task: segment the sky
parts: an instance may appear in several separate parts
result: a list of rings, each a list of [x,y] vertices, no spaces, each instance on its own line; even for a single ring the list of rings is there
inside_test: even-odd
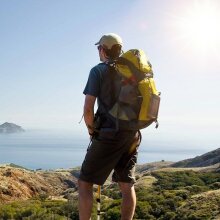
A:
[[[143,130],[143,135],[157,141],[168,144],[174,140],[178,143],[186,142],[198,147],[218,148],[220,141],[219,133],[220,127],[220,104],[219,100],[220,94],[220,56],[218,52],[220,48],[220,2],[216,0],[153,0],[114,0],[110,1],[96,0],[92,1],[56,0],[0,0],[0,123],[9,122],[16,123],[26,129],[55,129],[68,130],[80,135],[87,135],[84,123],[79,124],[82,114],[84,99],[83,90],[87,80],[90,69],[99,63],[98,51],[94,44],[106,33],[114,32],[122,37],[124,51],[134,48],[143,49],[147,54],[153,67],[157,87],[161,94],[161,103],[159,115],[160,127],[156,130],[153,125],[147,129]]]

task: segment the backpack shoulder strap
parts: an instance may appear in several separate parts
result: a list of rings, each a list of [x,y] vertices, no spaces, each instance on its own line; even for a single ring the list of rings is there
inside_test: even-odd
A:
[[[118,77],[118,74],[114,66],[112,65],[107,64],[109,63],[105,63],[107,67],[108,74],[107,74],[109,78],[110,82],[110,85],[111,91],[109,95],[110,97],[111,102],[110,104],[109,102],[110,106],[106,106],[105,103],[103,103],[99,98],[99,108],[101,108],[107,113],[109,109],[111,109],[115,102],[116,102],[117,96],[115,85],[116,79],[116,74]],[[102,85],[104,79],[102,74],[100,71],[99,75],[100,85]],[[97,112],[99,110],[98,108]]]

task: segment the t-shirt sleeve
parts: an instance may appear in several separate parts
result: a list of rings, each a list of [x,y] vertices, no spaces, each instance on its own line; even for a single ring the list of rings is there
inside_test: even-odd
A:
[[[87,83],[83,92],[83,94],[87,95],[91,95],[97,97],[99,95],[100,87],[100,81],[99,72],[94,68],[92,69],[91,69],[88,79]]]

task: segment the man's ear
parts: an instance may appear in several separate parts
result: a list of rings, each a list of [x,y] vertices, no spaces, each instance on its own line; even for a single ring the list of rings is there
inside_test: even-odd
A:
[[[101,61],[105,61],[110,58],[108,56],[106,53],[106,51],[103,47],[100,52],[101,57],[99,58],[103,58],[105,59]]]
[[[106,58],[104,59],[109,59],[109,57],[106,50],[103,48],[102,50],[103,52],[103,56]]]

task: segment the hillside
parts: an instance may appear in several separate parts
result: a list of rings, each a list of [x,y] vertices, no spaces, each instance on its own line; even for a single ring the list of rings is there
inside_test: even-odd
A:
[[[159,219],[164,220],[188,220],[219,219],[220,215],[220,174],[215,172],[207,172],[207,169],[199,169],[193,170],[189,168],[162,168],[138,174],[137,182],[135,185],[137,196],[137,205],[134,220],[143,219],[155,220]],[[1,188],[1,194],[6,196],[0,198],[9,203],[0,204],[0,219],[33,219],[44,220],[48,219],[61,220],[65,220],[70,219],[75,220],[79,220],[77,205],[78,194],[76,190],[77,188],[74,175],[77,175],[78,169],[67,171],[30,171],[19,168],[11,168],[9,166],[1,168],[0,176]],[[120,209],[121,197],[117,183],[109,182],[102,187],[101,208],[102,220],[113,219],[120,219]],[[92,219],[96,219],[96,203],[94,203],[93,215]],[[12,202],[12,195],[17,202]],[[96,195],[96,187],[94,190],[94,198]],[[63,200],[64,196],[68,200]]]
[[[22,127],[12,123],[5,122],[5,124],[4,122],[1,126],[0,124],[0,134],[3,133],[3,134],[14,133],[18,133],[26,131],[22,128]]]
[[[137,181],[135,185],[137,197],[137,205],[134,220],[142,219],[157,220],[187,220],[220,219],[220,172],[218,163],[210,166],[202,167],[173,167],[174,163],[165,161],[150,163],[137,166],[137,170],[136,175]],[[77,205],[78,195],[77,178],[79,174],[79,168],[64,170],[44,170],[32,171],[12,164],[0,166],[0,219],[23,219],[31,218],[40,220],[53,219],[58,220],[75,219],[79,219]],[[102,188],[101,207],[102,219],[120,219],[120,211],[121,195],[117,184],[113,182],[109,178]],[[217,150],[200,156],[211,160],[211,155],[215,158],[218,151]],[[96,203],[94,203],[93,215],[92,219],[96,219]],[[96,196],[97,186],[94,187],[94,199]],[[203,156],[208,154],[208,158]]]
[[[168,167],[172,165],[173,163],[174,162],[166,161],[156,161],[158,162],[153,162],[140,165],[137,165],[136,169],[136,173],[142,173],[149,172],[154,170],[158,170],[159,169]]]
[[[44,196],[48,197],[49,196],[58,196],[63,197],[66,190],[71,188],[75,189],[76,184],[77,180],[67,169],[67,171],[63,170],[59,171],[33,171],[21,168],[13,167],[9,165],[0,165],[0,203],[2,203],[19,200],[26,200],[35,197]]]
[[[218,163],[220,163],[220,148],[217,149],[212,151],[204,154],[200,156],[198,156],[194,158],[183,160],[178,162],[171,165],[173,167],[204,167],[214,165]]]
[[[194,195],[182,204],[178,209],[178,213],[183,216],[183,213],[188,213],[188,216],[192,216],[192,218],[197,219],[214,219],[219,220],[220,218],[220,210],[219,212],[220,204],[220,190],[210,190],[210,191],[199,193],[195,195]]]

